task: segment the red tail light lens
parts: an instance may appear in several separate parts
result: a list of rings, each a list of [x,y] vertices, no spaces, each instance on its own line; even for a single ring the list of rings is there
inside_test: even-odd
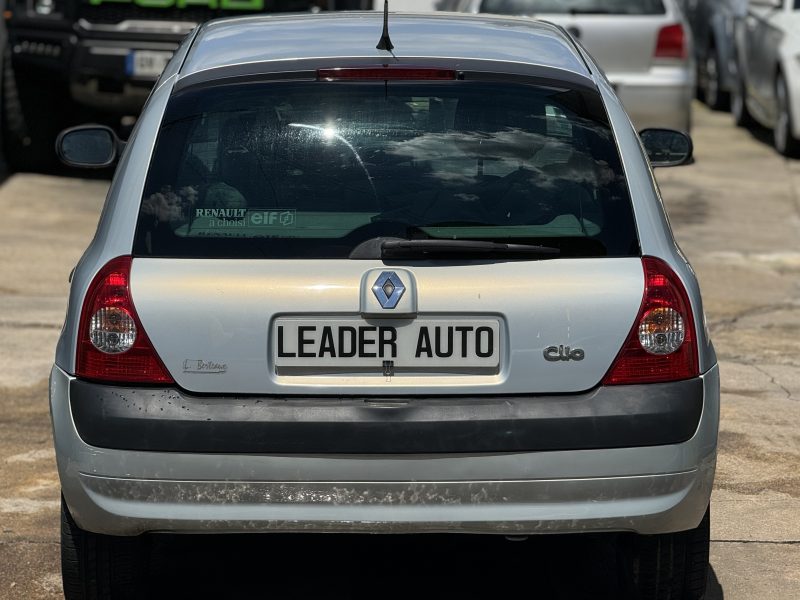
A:
[[[388,65],[379,67],[366,67],[319,69],[317,73],[318,80],[328,81],[351,80],[456,80],[456,74],[454,70],[420,67],[400,67]]]
[[[664,261],[651,257],[643,257],[645,287],[642,304],[633,327],[622,349],[603,380],[603,385],[633,384],[675,381],[699,376],[695,325],[687,293],[680,279]]]
[[[122,256],[109,261],[97,274],[87,290],[81,314],[77,350],[76,373],[81,378],[114,383],[139,383],[170,384],[175,383],[158,356],[142,326],[132,302],[129,285],[132,257]]]
[[[654,56],[657,58],[666,58],[683,59],[687,58],[687,51],[685,33],[682,24],[673,24],[662,28],[659,33]]]

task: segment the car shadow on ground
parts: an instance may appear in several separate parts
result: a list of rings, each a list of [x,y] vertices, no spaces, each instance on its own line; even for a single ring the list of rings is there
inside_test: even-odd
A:
[[[623,600],[630,597],[616,549],[617,536],[536,536],[523,541],[509,541],[500,536],[444,535],[368,535],[314,534],[274,535],[254,534],[250,535],[182,536],[154,537],[149,591],[154,598],[255,598],[274,597],[284,599],[323,597],[327,599],[389,599],[414,597],[477,598],[497,598],[520,595],[551,600],[608,599]],[[707,600],[723,600],[722,590],[712,572]]]
[[[747,133],[749,133],[753,140],[766,146],[773,150],[777,156],[780,156],[775,148],[774,143],[773,131],[762,126],[756,123],[754,123],[744,128]]]

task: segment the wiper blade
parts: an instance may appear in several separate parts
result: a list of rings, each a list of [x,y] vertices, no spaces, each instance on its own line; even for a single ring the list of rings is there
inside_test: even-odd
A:
[[[560,253],[560,249],[552,247],[523,244],[503,243],[479,240],[418,239],[410,240],[383,240],[380,246],[382,258],[434,257],[432,256],[458,257],[516,256],[523,258],[556,258]]]

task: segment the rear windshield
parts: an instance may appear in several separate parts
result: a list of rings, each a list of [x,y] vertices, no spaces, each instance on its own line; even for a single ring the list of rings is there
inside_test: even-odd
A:
[[[171,99],[159,134],[140,209],[134,252],[140,256],[185,257],[347,258],[356,247],[375,238],[480,240],[556,246],[563,256],[627,256],[639,253],[631,207],[617,148],[599,99],[595,93],[519,84],[475,81],[366,83],[305,81],[221,85],[180,93]]]
[[[665,10],[662,0],[482,0],[480,12],[500,14],[541,14],[545,13],[554,14],[618,14],[645,15],[664,14]]]

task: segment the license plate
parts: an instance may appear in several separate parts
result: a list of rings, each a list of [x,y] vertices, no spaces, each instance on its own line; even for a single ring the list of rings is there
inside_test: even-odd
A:
[[[137,50],[129,53],[126,62],[126,68],[128,75],[140,77],[158,78],[163,71],[173,54],[167,51],[159,51]]]
[[[341,319],[278,318],[273,325],[273,355],[276,368],[286,367],[359,369],[448,368],[496,368],[499,364],[501,327],[498,319],[417,319],[405,321],[394,319],[377,320]]]

